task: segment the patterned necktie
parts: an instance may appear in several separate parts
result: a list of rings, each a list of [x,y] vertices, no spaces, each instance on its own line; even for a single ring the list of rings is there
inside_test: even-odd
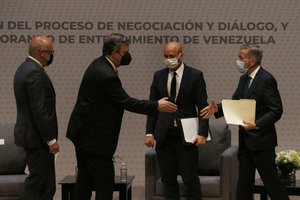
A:
[[[176,74],[177,76],[176,72],[173,72],[173,77],[171,82],[170,95],[170,101],[174,103],[176,98]]]

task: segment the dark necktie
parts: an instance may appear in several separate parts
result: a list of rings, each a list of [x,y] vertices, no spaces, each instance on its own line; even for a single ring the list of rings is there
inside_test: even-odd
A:
[[[176,72],[173,72],[173,77],[171,82],[170,95],[170,101],[174,103],[176,98],[176,74],[177,76]]]
[[[247,76],[246,85],[245,83],[244,92],[244,97],[245,99],[248,93],[250,83],[251,79],[251,77],[249,76]]]

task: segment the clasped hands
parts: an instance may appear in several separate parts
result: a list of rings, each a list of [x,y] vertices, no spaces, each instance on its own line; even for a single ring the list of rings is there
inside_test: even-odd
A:
[[[213,98],[211,102],[207,107],[203,108],[200,112],[200,116],[205,119],[207,119],[217,112],[218,112],[218,107]],[[255,123],[243,121],[244,125],[241,125],[244,129],[248,131],[249,130],[251,130],[256,129],[256,125]]]

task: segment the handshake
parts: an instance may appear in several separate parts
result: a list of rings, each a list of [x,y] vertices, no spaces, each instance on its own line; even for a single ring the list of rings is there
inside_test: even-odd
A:
[[[160,112],[176,112],[177,110],[177,105],[167,100],[170,98],[166,97],[165,97],[161,99],[158,102],[158,106],[157,110]]]
[[[168,97],[164,97],[158,101],[158,111],[163,112],[176,112],[177,110],[177,105],[169,101],[168,102]],[[200,116],[204,118],[205,119],[207,119],[212,115],[217,112],[218,112],[218,108],[217,105],[214,100],[212,100],[210,105],[204,108],[200,111]]]

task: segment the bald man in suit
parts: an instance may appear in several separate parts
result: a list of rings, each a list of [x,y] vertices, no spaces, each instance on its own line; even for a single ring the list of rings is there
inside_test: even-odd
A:
[[[149,115],[147,121],[145,143],[148,147],[153,147],[156,140],[155,148],[162,177],[162,181],[167,200],[179,200],[179,192],[177,178],[179,172],[187,189],[188,200],[198,200],[202,199],[200,183],[198,177],[198,146],[205,144],[208,133],[208,120],[199,118],[199,129],[198,134],[191,145],[186,146],[182,140],[182,136],[179,130],[178,125],[175,121],[179,118],[185,118],[198,117],[198,110],[200,110],[208,105],[207,100],[206,86],[202,72],[183,63],[183,52],[181,44],[175,41],[166,44],[164,48],[164,62],[167,67],[155,72],[150,92],[150,100],[157,100],[165,96],[169,96],[170,101],[174,102],[178,107],[176,114],[158,112],[154,115]]]
[[[52,41],[48,38],[44,36],[37,36],[30,41],[29,48],[29,55],[17,70],[14,79],[14,90],[17,107],[17,119],[14,131],[16,145],[23,147],[26,153],[26,160],[30,174],[25,181],[24,191],[20,199],[29,200],[52,200],[56,190],[55,175],[54,156],[59,150],[59,146],[57,142],[58,131],[55,104],[55,92],[51,81],[44,69],[44,67],[48,66],[52,63],[54,54],[53,45]]]

